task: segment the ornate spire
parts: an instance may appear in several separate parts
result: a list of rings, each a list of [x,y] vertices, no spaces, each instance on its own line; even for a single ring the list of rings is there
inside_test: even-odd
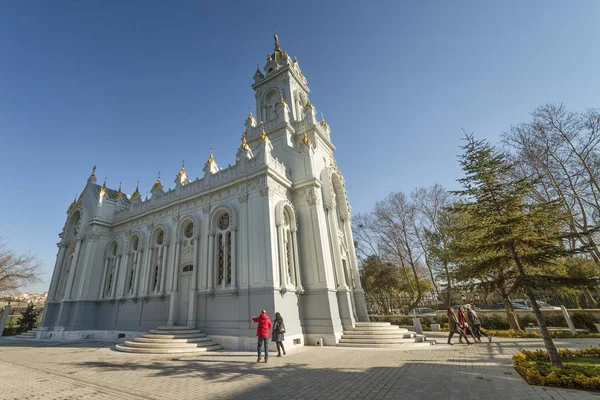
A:
[[[209,158],[206,163],[206,164],[211,165],[215,164],[215,162],[213,154],[213,150],[211,147],[210,151],[210,155]]]
[[[305,107],[308,107],[312,108],[313,106],[309,99],[307,99],[307,101],[305,105]]]
[[[262,128],[262,130],[260,138],[263,142],[268,142],[269,140],[263,125]]]
[[[106,182],[106,178],[105,176],[103,186],[101,187],[99,195],[101,196],[105,195],[107,191]]]
[[[247,120],[251,122],[255,120],[254,116],[253,115],[252,110],[253,109],[249,108],[249,114]]]
[[[137,183],[135,192],[132,194],[131,198],[133,199],[141,197],[141,195],[139,191],[139,180]]]
[[[285,99],[284,99],[281,91],[279,91],[280,97],[279,101],[281,105],[285,105],[286,104]]]
[[[94,181],[96,181],[95,170],[96,172],[96,167],[94,164],[92,172],[89,178],[87,179]]]
[[[154,184],[153,186],[153,190],[156,189],[161,189],[162,187],[160,176],[160,170],[158,173],[157,179]]]
[[[242,139],[241,147],[242,149],[247,150],[249,149],[249,146],[246,139],[246,131],[244,131],[242,135],[241,141]]]
[[[279,39],[277,34],[275,30],[274,33],[275,47],[275,51],[280,51]]]
[[[122,185],[122,182],[120,182],[118,190],[115,196],[115,200],[117,200],[123,197],[123,194],[121,189]]]
[[[321,119],[322,117],[320,124],[321,126],[326,128],[327,126],[328,128],[328,125],[323,116],[323,113],[321,113]]]
[[[184,168],[184,161],[183,159],[181,168],[178,174],[177,173],[177,178],[184,180],[187,178],[187,175]]]
[[[300,143],[300,148],[302,148],[302,146],[306,145],[307,147],[311,147],[312,143],[310,139],[306,133],[305,131],[302,139]]]
[[[294,61],[293,59],[294,64],[298,64],[298,61],[295,55],[294,57]]]

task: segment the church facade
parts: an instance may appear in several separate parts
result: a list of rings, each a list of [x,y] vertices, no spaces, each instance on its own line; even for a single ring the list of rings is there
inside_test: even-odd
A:
[[[250,110],[234,165],[219,169],[211,149],[202,178],[190,181],[182,164],[173,188],[166,190],[158,177],[151,191],[151,197],[142,200],[138,188],[130,195],[97,183],[94,170],[80,196],[69,206],[65,225],[60,235],[59,249],[38,338],[128,338],[161,325],[198,327],[225,348],[236,349],[255,348],[255,327],[250,318],[264,308],[272,316],[276,310],[285,318],[287,345],[309,344],[322,337],[324,345],[336,345],[344,328],[353,326],[356,321],[368,321],[365,297],[360,281],[350,222],[350,209],[342,175],[334,161],[330,128],[324,119],[317,120],[315,107],[310,103],[307,82],[296,59],[292,60],[281,48],[275,34],[275,49],[268,57],[263,73],[257,68],[253,78],[256,103],[256,117]]]

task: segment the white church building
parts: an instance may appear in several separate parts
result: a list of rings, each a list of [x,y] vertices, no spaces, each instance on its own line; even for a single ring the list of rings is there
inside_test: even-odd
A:
[[[164,188],[159,175],[149,197],[143,200],[138,189],[129,195],[97,181],[94,169],[78,199],[70,205],[58,247],[58,253],[38,338],[50,339],[83,338],[128,338],[159,326],[184,326],[199,328],[226,349],[255,349],[256,324],[249,319],[265,308],[271,317],[278,310],[286,323],[286,344],[311,344],[320,337],[325,345],[337,345],[343,331],[368,318],[364,292],[361,286],[350,222],[351,212],[342,175],[335,163],[330,128],[324,119],[317,121],[315,108],[309,99],[309,87],[297,61],[281,50],[275,34],[275,49],[268,57],[262,73],[258,68],[253,77],[256,102],[255,116],[251,110],[245,122],[245,132],[235,155],[235,164],[221,169],[211,150],[200,179],[190,180],[183,165],[176,176],[173,189]]]

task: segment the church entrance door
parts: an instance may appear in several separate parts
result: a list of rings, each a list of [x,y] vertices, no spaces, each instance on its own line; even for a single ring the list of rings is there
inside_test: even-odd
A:
[[[188,317],[188,309],[190,294],[190,288],[193,269],[193,265],[187,265],[182,268],[181,273],[179,279],[179,306],[177,316],[177,325],[187,325]]]

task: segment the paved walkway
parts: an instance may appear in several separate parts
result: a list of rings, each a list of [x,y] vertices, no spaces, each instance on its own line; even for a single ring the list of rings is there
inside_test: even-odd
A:
[[[124,399],[345,399],[461,399],[600,399],[600,395],[589,392],[528,386],[511,366],[511,355],[523,348],[543,348],[541,340],[496,339],[492,344],[484,343],[471,346],[442,344],[414,349],[364,349],[300,347],[282,358],[271,357],[268,364],[257,364],[255,354],[246,352],[216,352],[197,355],[139,355],[119,353],[111,350],[111,345],[104,342],[33,342],[2,338],[0,342],[0,399]],[[580,348],[599,345],[600,340],[578,340],[556,340],[559,347]]]

